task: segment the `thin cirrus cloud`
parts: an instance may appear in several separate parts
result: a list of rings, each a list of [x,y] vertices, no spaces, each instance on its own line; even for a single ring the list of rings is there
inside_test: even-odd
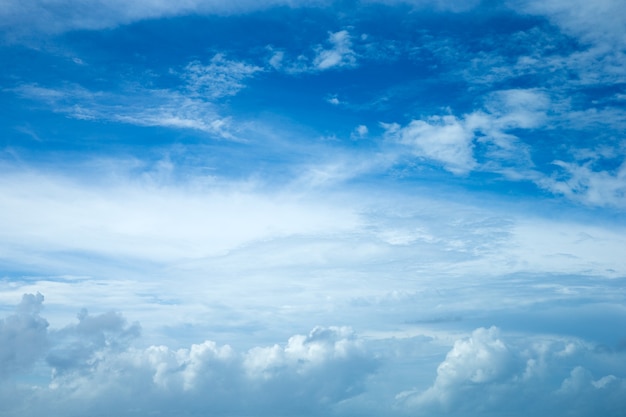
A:
[[[199,130],[225,139],[237,139],[229,118],[220,116],[218,108],[213,102],[220,98],[234,95],[244,87],[243,81],[263,69],[259,67],[226,59],[222,54],[214,55],[206,66],[196,60],[187,64],[179,75],[181,82],[178,89],[158,89],[134,86],[115,93],[109,92],[91,91],[79,85],[68,85],[61,87],[47,87],[31,84],[18,85],[13,91],[22,97],[42,102],[51,107],[53,111],[66,114],[73,118],[92,120],[105,120],[144,126],[156,126]]]

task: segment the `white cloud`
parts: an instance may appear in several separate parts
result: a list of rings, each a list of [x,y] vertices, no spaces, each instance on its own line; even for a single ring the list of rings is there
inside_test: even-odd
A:
[[[120,180],[102,187],[61,176],[39,173],[15,173],[15,175],[4,175],[0,183],[3,217],[0,227],[5,238],[4,243],[14,247],[29,247],[31,252],[77,251],[117,257],[151,260],[155,262],[200,258],[224,253],[251,242],[272,237],[311,233],[333,233],[354,228],[359,222],[359,216],[350,210],[336,209],[331,202],[318,204],[296,195],[266,195],[247,183],[229,183],[189,184],[187,189],[159,182],[158,177],[129,183]]]
[[[18,0],[8,0],[0,11],[0,29],[11,31],[10,36],[26,37],[34,32],[53,33],[82,29],[93,30],[113,27],[141,20],[194,14],[209,15],[224,15],[244,13],[276,6],[287,6],[294,7],[326,4],[325,0],[308,0],[304,2],[294,2],[290,0],[234,0],[227,2],[216,0],[184,0],[173,3],[156,0],[147,0],[130,2],[119,0],[103,2],[96,0],[88,0],[80,3],[64,0],[52,2],[37,0],[25,3]]]
[[[594,363],[588,359],[594,356],[596,361],[603,356],[593,352],[593,348],[572,340],[561,340],[548,336],[537,335],[527,339],[522,338],[508,342],[502,338],[497,328],[477,328],[469,338],[457,340],[443,362],[438,366],[436,379],[431,387],[425,390],[403,391],[395,398],[402,404],[420,415],[440,414],[458,416],[472,414],[489,414],[519,416],[528,415],[549,416],[555,413],[576,416],[587,416],[600,406],[606,415],[617,416],[624,405],[624,399],[619,397],[626,392],[626,379],[610,374],[594,380],[589,370],[579,364],[584,362]],[[578,351],[568,348],[574,344],[578,346]],[[625,369],[620,366],[619,373]]]
[[[104,120],[143,126],[157,126],[181,129],[192,129],[201,131],[227,139],[235,139],[229,118],[220,116],[217,111],[215,105],[202,99],[187,96],[179,92],[168,90],[137,89],[120,93],[93,92],[76,85],[59,88],[48,88],[30,84],[19,86],[13,90],[22,97],[42,102],[51,108],[55,112],[66,114],[70,117],[83,120]]]
[[[332,49],[323,49],[319,47],[313,62],[314,67],[319,70],[325,70],[338,67],[352,67],[356,65],[356,55],[352,48],[352,43],[350,35],[347,30],[344,30],[329,34],[328,42],[332,45]]]
[[[456,341],[452,349],[447,355],[445,360],[438,366],[436,380],[431,388],[411,399],[411,404],[415,406],[427,406],[438,403],[444,410],[457,406],[457,402],[465,400],[457,397],[462,393],[464,386],[476,387],[485,384],[497,382],[509,376],[511,364],[513,358],[508,348],[499,338],[498,329],[493,327],[489,329],[480,328],[474,331],[470,338]]]
[[[186,81],[188,90],[195,96],[211,99],[234,95],[246,86],[243,83],[244,80],[251,77],[256,73],[262,71],[261,67],[250,65],[243,62],[234,61],[226,59],[223,54],[216,54],[210,61],[209,65],[204,65],[197,61],[189,62],[180,77]]]
[[[387,130],[387,136],[392,137],[400,143],[409,147],[414,155],[441,163],[445,169],[455,174],[465,174],[472,170],[476,167],[476,162],[473,156],[473,132],[465,127],[463,123],[454,116],[449,115],[445,116],[432,116],[425,120],[413,120],[405,128],[393,127]]]
[[[447,170],[459,176],[474,170],[492,171],[506,173],[502,166],[513,163],[527,169],[531,162],[524,146],[517,137],[507,132],[513,129],[532,129],[544,124],[550,103],[545,93],[533,90],[505,90],[492,93],[486,98],[484,109],[458,117],[453,115],[433,116],[420,120],[414,120],[404,127],[394,124],[383,124],[388,138],[407,146],[414,155],[440,164]],[[481,157],[487,161],[479,164],[474,149],[478,143],[487,144],[487,149]]]
[[[225,96],[232,96],[245,87],[244,81],[264,69],[244,62],[228,60],[221,54],[216,54],[206,66],[196,60],[187,64],[179,75],[184,83],[177,89],[153,89],[137,87],[117,92],[90,91],[79,85],[67,85],[60,87],[44,87],[34,84],[23,84],[11,90],[23,98],[39,101],[49,106],[52,111],[66,114],[70,117],[83,120],[104,120],[143,126],[156,126],[180,129],[191,129],[201,131],[227,139],[237,139],[231,119],[220,115],[214,101]]]
[[[337,96],[335,95],[333,95],[329,97],[325,100],[329,103],[336,106],[337,105],[341,104],[341,102]]]
[[[580,37],[584,42],[605,43],[618,48],[626,43],[626,39],[623,35],[626,31],[626,21],[623,17],[626,13],[626,6],[622,0],[598,0],[592,3],[582,0],[516,0],[508,3],[515,8],[528,13],[545,15],[568,33]]]
[[[621,208],[626,207],[626,163],[622,164],[612,172],[605,170],[594,170],[592,161],[584,164],[555,161],[554,164],[563,170],[538,181],[538,185],[554,193],[563,195],[570,199],[594,206],[613,206]]]
[[[21,359],[36,350],[39,356],[50,348],[46,361],[52,372],[50,377],[38,376],[35,387],[20,387],[15,398],[0,404],[0,412],[12,414],[18,411],[22,416],[35,416],[45,407],[50,416],[73,415],[77,412],[92,414],[103,408],[120,416],[136,415],[134,409],[138,409],[143,414],[161,411],[196,414],[218,414],[223,413],[273,415],[277,413],[315,415],[328,412],[339,402],[362,393],[364,380],[375,370],[377,363],[374,357],[363,349],[361,340],[348,328],[331,327],[327,328],[317,327],[307,335],[295,335],[283,346],[255,347],[241,353],[231,347],[208,340],[185,348],[173,349],[166,346],[131,347],[126,341],[128,336],[137,337],[136,325],[126,326],[123,316],[112,312],[94,316],[82,312],[78,324],[51,331],[50,346],[46,343],[46,320],[37,317],[37,325],[23,327],[18,339],[5,337],[4,328],[0,332],[2,351],[14,347],[18,348],[12,356]],[[0,383],[0,398],[5,397],[11,388],[6,383]],[[25,295],[21,308],[31,299],[33,295]],[[17,318],[10,315],[4,322],[11,323]],[[35,330],[41,337],[29,338]],[[35,302],[40,306],[41,296]]]

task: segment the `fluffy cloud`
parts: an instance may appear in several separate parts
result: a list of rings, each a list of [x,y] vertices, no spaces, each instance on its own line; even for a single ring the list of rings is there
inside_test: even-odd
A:
[[[136,415],[136,409],[143,415],[160,410],[174,413],[247,415],[251,412],[275,415],[315,415],[328,412],[339,402],[362,393],[366,377],[375,370],[378,361],[364,349],[362,342],[348,327],[316,327],[307,335],[294,335],[283,346],[255,347],[241,353],[228,346],[208,340],[186,348],[172,349],[166,346],[132,347],[131,342],[139,337],[139,324],[128,325],[120,313],[110,312],[92,316],[85,311],[80,312],[77,323],[50,332],[50,344],[46,340],[47,322],[37,315],[43,299],[41,295],[25,295],[17,313],[0,322],[1,353],[3,376],[8,371],[23,371],[47,351],[46,363],[53,371],[48,384],[42,375],[36,390],[26,387],[18,388],[18,397],[0,406],[0,410],[10,414],[19,408],[24,416],[35,415],[45,407],[51,416],[92,414],[103,408],[120,416]],[[0,384],[0,399],[14,388]]]
[[[433,116],[420,120],[412,120],[405,128],[397,124],[382,124],[386,131],[387,138],[406,146],[413,155],[442,165],[444,169],[458,175],[466,174],[473,170],[504,172],[503,167],[509,164],[521,164],[527,166],[531,164],[524,145],[510,131],[516,129],[531,129],[543,125],[550,102],[546,95],[540,91],[515,89],[494,92],[485,99],[484,109],[458,117],[453,115]],[[482,151],[479,156],[475,150],[480,144]],[[480,155],[482,163],[477,160]]]
[[[474,135],[472,131],[466,128],[464,124],[453,115],[445,116],[432,116],[424,120],[413,120],[407,126],[402,128],[398,125],[387,125],[387,134],[392,135],[400,143],[409,147],[414,155],[442,164],[445,169],[455,174],[463,174],[467,173],[475,168],[476,162],[473,157],[472,144]]]
[[[138,323],[127,326],[124,318],[118,313],[112,311],[95,316],[90,316],[84,308],[78,315],[78,323],[74,325],[69,325],[62,329],[51,332],[50,337],[54,346],[50,351],[46,358],[47,363],[51,366],[55,374],[91,369],[96,366],[98,361],[108,352],[116,352],[125,350],[131,341],[140,335],[140,327]]]
[[[470,338],[456,341],[452,349],[437,369],[437,377],[432,387],[412,398],[410,404],[420,406],[440,405],[442,409],[447,410],[458,407],[459,403],[465,402],[467,398],[462,398],[464,391],[473,390],[482,385],[493,384],[506,378],[510,371],[512,356],[506,345],[499,339],[498,330],[493,327],[488,329],[481,328],[474,331]]]
[[[405,391],[396,397],[399,402],[423,415],[434,413],[458,416],[470,414],[496,415],[503,414],[514,416],[533,414],[541,416],[564,414],[583,417],[592,414],[594,410],[602,409],[602,415],[618,416],[626,403],[623,396],[626,392],[626,380],[623,375],[624,367],[613,368],[612,372],[622,373],[622,377],[608,373],[596,379],[589,370],[578,364],[587,362],[591,366],[599,367],[597,362],[607,360],[604,354],[598,354],[593,347],[575,339],[561,340],[544,336],[536,336],[528,340],[506,341],[501,335],[498,328],[477,328],[468,338],[457,340],[437,369],[437,376],[432,386],[424,391]],[[609,355],[615,355],[624,356],[620,352]],[[590,356],[596,363],[589,363]],[[609,357],[610,361],[618,359]]]
[[[31,294],[24,295],[14,314],[0,320],[0,380],[7,375],[19,371],[26,369],[33,365],[45,351],[48,343],[47,334],[48,322],[39,315],[44,297],[39,293],[35,295]]]

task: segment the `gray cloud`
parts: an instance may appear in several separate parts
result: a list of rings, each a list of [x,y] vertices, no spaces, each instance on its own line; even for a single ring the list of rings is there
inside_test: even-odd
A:
[[[50,343],[46,343],[47,322],[38,316],[43,296],[25,295],[17,313],[0,322],[2,371],[23,371],[47,351],[46,363],[52,369],[51,380],[41,379],[37,390],[0,384],[0,398],[13,397],[0,406],[0,411],[28,416],[36,415],[45,409],[50,416],[97,415],[103,411],[122,416],[161,412],[190,415],[223,414],[248,415],[252,412],[264,415],[316,415],[329,412],[337,403],[363,393],[366,377],[374,372],[377,366],[377,359],[364,348],[363,341],[348,327],[316,327],[307,335],[294,335],[283,345],[251,348],[243,353],[209,340],[185,348],[173,349],[166,346],[132,347],[139,336],[138,323],[129,325],[121,314],[113,312],[90,316],[85,309],[78,314],[78,322],[50,332]]]
[[[69,325],[60,330],[51,332],[50,337],[54,342],[54,346],[45,359],[56,374],[78,369],[92,368],[97,365],[103,352],[115,352],[125,350],[131,341],[140,335],[140,327],[138,323],[127,325],[125,320],[121,314],[113,311],[94,316],[90,316],[84,308],[77,316],[78,324]]]
[[[41,294],[24,294],[21,302],[17,307],[15,313],[5,318],[0,320],[0,380],[6,375],[29,368],[40,358],[47,348],[48,344],[47,332],[48,322],[43,318],[39,316],[44,298]]]

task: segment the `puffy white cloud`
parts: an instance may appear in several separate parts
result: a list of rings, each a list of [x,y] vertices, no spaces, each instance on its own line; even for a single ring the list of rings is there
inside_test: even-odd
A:
[[[513,360],[512,355],[507,346],[499,338],[498,329],[493,327],[489,329],[481,328],[474,331],[470,338],[456,341],[452,349],[437,369],[437,377],[432,387],[411,400],[412,404],[419,406],[437,404],[442,406],[444,410],[458,406],[458,402],[465,401],[460,396],[465,390],[472,390],[481,385],[494,383],[510,377],[511,364]]]
[[[593,347],[575,339],[560,339],[548,336],[537,335],[524,340],[505,340],[496,327],[475,329],[469,338],[457,340],[437,369],[437,376],[432,386],[425,390],[402,391],[395,399],[421,415],[437,414],[458,416],[475,414],[523,416],[532,413],[539,416],[562,414],[582,417],[592,414],[594,410],[602,409],[603,415],[618,416],[626,403],[622,395],[626,392],[626,382],[623,365],[611,370],[622,375],[606,374],[596,380],[582,363],[601,369],[607,367],[597,365],[606,359],[605,354],[597,353]]]

